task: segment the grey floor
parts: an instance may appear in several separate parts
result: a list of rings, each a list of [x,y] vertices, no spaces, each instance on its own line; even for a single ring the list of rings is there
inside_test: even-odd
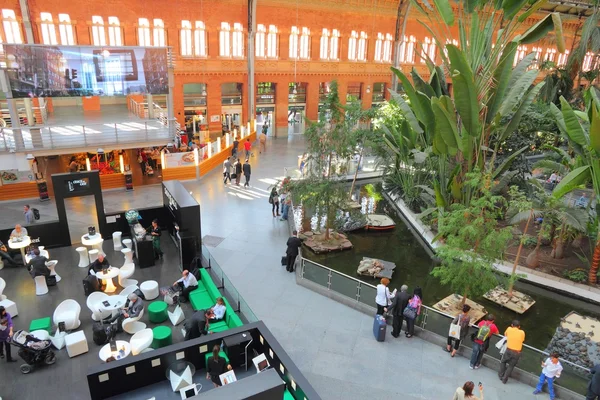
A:
[[[186,182],[185,185],[200,202],[202,209],[202,233],[224,239],[209,250],[257,316],[263,320],[317,391],[325,399],[433,399],[451,399],[456,388],[468,380],[485,384],[485,400],[546,399],[547,395],[532,395],[533,388],[512,380],[504,386],[492,370],[485,368],[473,371],[468,368],[468,361],[461,357],[451,358],[439,347],[417,338],[394,339],[389,335],[384,343],[375,342],[372,333],[372,317],[361,313],[297,285],[293,276],[279,265],[288,235],[287,224],[272,217],[268,196],[268,187],[283,175],[283,167],[295,164],[298,155],[304,152],[302,137],[295,136],[290,139],[270,139],[267,154],[255,154],[251,161],[253,168],[252,187],[247,190],[223,184],[217,171],[196,182]],[[46,393],[61,394],[61,398],[86,398],[83,381],[85,366],[98,362],[96,345],[90,344],[94,352],[71,360],[61,354],[58,364],[13,383],[12,379],[20,377],[16,366],[8,365],[7,378],[0,380],[0,394],[9,398],[40,398]],[[17,301],[24,314],[17,317],[15,324],[49,314],[59,301],[75,293],[81,302],[83,294],[78,283],[75,289],[61,285],[49,301],[37,300],[33,294],[33,285],[30,279],[9,282],[15,271],[4,268],[0,274],[7,282],[6,294]],[[106,209],[138,207],[160,204],[160,187],[137,188],[134,193],[108,192],[105,196]],[[159,282],[170,281],[176,274],[175,268],[169,268],[165,258],[165,265],[136,272],[133,278],[142,280],[153,274]],[[82,273],[76,268],[69,268],[75,274]],[[7,365],[0,361],[0,368],[5,369]],[[74,250],[66,251],[75,258]],[[14,202],[10,207],[19,208]]]

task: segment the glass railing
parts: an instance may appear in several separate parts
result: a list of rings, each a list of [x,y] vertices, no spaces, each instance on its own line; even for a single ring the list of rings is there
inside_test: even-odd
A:
[[[348,160],[336,160],[331,164],[337,174],[349,176],[354,176],[358,167],[358,177],[360,178],[368,174],[375,174],[383,172],[383,166],[380,164],[375,156],[365,156],[361,159],[359,167],[358,157]],[[284,176],[294,179],[300,179],[307,175],[311,167],[310,160],[303,165],[302,170],[300,170],[301,160],[298,156],[298,166],[292,166],[284,167]]]
[[[376,294],[376,287],[312,261],[302,258],[298,275],[298,279],[304,279],[337,293],[364,305],[371,306],[375,315],[374,301]],[[565,360],[560,359],[564,369],[560,379],[556,380],[556,385],[561,386],[576,393],[585,395],[589,379],[589,369]],[[445,338],[447,337],[451,320],[455,317],[423,305],[420,315],[415,322],[416,326]],[[541,371],[541,364],[550,354],[530,346],[524,345],[517,368],[537,376]],[[501,355],[495,346],[503,337],[499,335],[494,335],[491,340],[486,356],[497,360],[501,360]],[[473,343],[468,338],[461,345],[471,348]],[[477,331],[477,327],[472,327],[467,338]]]
[[[255,322],[259,320],[244,299],[239,293],[233,284],[229,279],[221,267],[212,256],[206,246],[202,245],[203,264],[220,291],[228,300],[230,304],[240,315],[245,322]]]

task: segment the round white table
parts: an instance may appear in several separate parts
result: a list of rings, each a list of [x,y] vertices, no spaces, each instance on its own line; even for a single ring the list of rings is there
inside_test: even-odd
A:
[[[127,357],[131,353],[131,348],[130,344],[126,341],[120,340],[116,340],[117,351],[115,352],[111,351],[110,344],[106,344],[106,345],[102,347],[99,353],[99,357],[102,361],[106,362],[107,359],[112,356],[117,360]]]
[[[46,266],[50,269],[51,273],[49,274],[52,276],[56,276],[56,282],[60,282],[62,278],[55,272],[55,266],[57,265],[58,261],[56,260],[51,260],[47,262],[46,261]]]
[[[114,318],[121,308],[123,308],[127,300],[127,296],[116,295],[112,295],[107,298],[99,303],[99,308],[103,311],[111,311]],[[105,300],[109,304],[107,305],[103,304]]]
[[[29,236],[24,236],[15,240],[16,239],[9,239],[8,244],[9,248],[14,249],[20,249],[23,261],[25,264],[25,247],[29,246],[31,244],[31,240]]]
[[[97,234],[93,235],[86,234],[81,237],[81,241],[84,246],[87,246],[92,247],[102,243],[103,239],[100,233],[95,233]]]
[[[119,268],[113,267],[109,267],[105,274],[103,271],[95,273],[97,278],[105,281],[106,285],[104,292],[109,293],[115,293],[116,287],[113,282],[113,278],[118,277],[120,272]]]

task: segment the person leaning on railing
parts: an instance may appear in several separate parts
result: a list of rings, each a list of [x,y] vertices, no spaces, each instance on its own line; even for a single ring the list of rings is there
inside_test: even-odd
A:
[[[525,338],[525,332],[520,329],[520,323],[518,320],[514,320],[511,325],[511,326],[506,329],[505,334],[507,341],[507,348],[501,359],[501,368],[498,377],[505,385],[514,368],[517,364],[520,358],[523,345]]]

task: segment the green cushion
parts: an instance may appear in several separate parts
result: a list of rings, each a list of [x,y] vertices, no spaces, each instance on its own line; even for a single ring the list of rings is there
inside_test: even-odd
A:
[[[29,328],[30,333],[31,332],[37,330],[45,330],[51,333],[51,320],[50,316],[45,318],[37,319],[31,321]]]
[[[230,362],[228,357],[226,353],[222,350],[219,352],[219,356],[224,358],[228,364]],[[205,355],[205,365],[209,364],[208,363],[209,357],[213,356],[212,355],[212,352],[207,352]]]
[[[156,301],[149,304],[148,308],[149,320],[154,323],[159,323],[163,322],[168,319],[168,304],[163,301]]]
[[[152,329],[153,333],[153,337],[152,348],[156,349],[167,346],[172,344],[172,332],[170,327],[164,326],[157,326]]]
[[[284,392],[284,395],[283,400],[295,400],[295,399],[292,394],[291,394],[287,388],[286,388]]]
[[[209,330],[214,332],[215,331],[220,331],[218,330],[220,327],[224,327],[228,328],[228,324],[224,321],[220,321],[218,322],[214,322],[209,324]]]
[[[243,323],[237,314],[233,312],[231,312],[230,318],[228,322],[229,327],[232,328],[239,327],[243,325]]]
[[[190,295],[194,293],[199,292],[197,293],[207,292],[207,290],[201,281],[199,281],[198,284],[198,288],[191,292],[190,291]]]
[[[211,333],[212,332],[214,333],[221,332],[231,329],[230,328],[228,325],[224,324],[222,325],[215,325],[213,328],[212,324],[209,329]]]
[[[192,292],[189,297],[189,300],[191,304],[193,309],[197,311],[198,310],[207,309],[213,306],[215,302],[211,298],[208,292]]]

